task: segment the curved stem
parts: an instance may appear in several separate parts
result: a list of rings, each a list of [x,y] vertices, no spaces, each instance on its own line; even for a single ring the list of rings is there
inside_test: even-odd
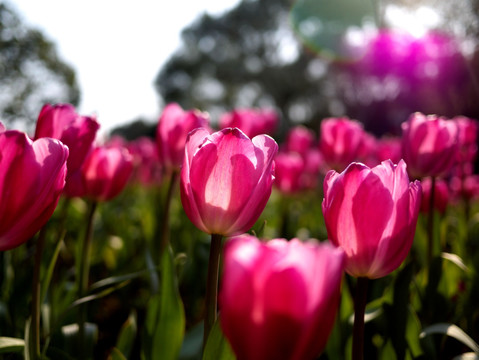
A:
[[[87,227],[85,232],[85,236],[83,240],[82,254],[81,255],[79,272],[78,291],[78,298],[81,298],[85,296],[88,290],[91,246],[93,234],[93,224],[94,214],[98,203],[94,201],[90,203],[87,218]],[[86,307],[83,303],[79,308],[79,347],[80,353],[84,356],[85,325],[86,319]]]
[[[41,284],[40,279],[41,264],[43,251],[44,251],[46,234],[46,225],[44,225],[40,231],[37,241],[35,253],[35,259],[33,272],[32,291],[32,306],[31,310],[32,314],[31,330],[32,342],[34,346],[33,352],[31,353],[32,359],[40,359],[40,310],[41,306],[40,301]]]
[[[355,360],[364,360],[364,321],[365,309],[367,301],[367,291],[369,279],[364,277],[359,277],[357,280],[355,297],[354,300],[354,315],[353,336],[352,359]]]
[[[205,304],[206,308],[204,326],[203,348],[205,347],[208,336],[217,318],[217,298],[218,288],[219,266],[223,235],[211,234],[211,241],[209,259],[207,277],[206,291]]]
[[[434,222],[435,200],[435,187],[436,179],[433,175],[431,178],[431,186],[429,204],[429,208],[427,224],[428,250],[427,248],[427,266],[430,267],[433,255],[434,241]]]

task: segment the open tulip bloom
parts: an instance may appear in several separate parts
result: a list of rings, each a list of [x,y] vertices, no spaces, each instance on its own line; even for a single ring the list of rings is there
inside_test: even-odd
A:
[[[274,177],[273,173],[274,163],[273,159],[278,149],[277,143],[270,137],[266,135],[259,135],[250,140],[239,128],[227,128],[210,135],[206,129],[200,128],[189,133],[185,149],[185,157],[181,173],[181,200],[186,213],[190,220],[201,230],[209,234],[228,236],[238,235],[245,232],[251,228],[262,212],[270,196]]]
[[[343,248],[346,254],[346,272],[355,277],[380,278],[390,273],[400,265],[409,253],[414,237],[421,200],[422,189],[419,181],[410,182],[407,174],[405,162],[401,160],[396,166],[388,159],[372,169],[361,163],[352,163],[341,173],[331,170],[326,176],[324,183],[324,198],[322,206],[328,236],[332,243]]]
[[[255,237],[247,235],[230,239],[225,246],[222,285],[220,296],[220,319],[222,328],[239,360],[271,359],[280,360],[304,360],[316,358],[324,348],[334,323],[340,295],[340,288],[344,265],[344,254],[341,249],[335,248],[328,243],[301,242],[297,238],[290,241],[277,239],[262,243]]]

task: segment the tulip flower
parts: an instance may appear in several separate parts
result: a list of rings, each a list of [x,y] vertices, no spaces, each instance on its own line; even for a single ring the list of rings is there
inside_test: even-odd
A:
[[[184,111],[177,103],[171,103],[165,107],[159,120],[156,132],[156,139],[160,158],[167,170],[172,171],[179,171],[183,162],[185,143],[189,132],[197,128],[203,127],[207,127],[209,122],[209,115],[198,110],[194,110]]]
[[[220,119],[219,124],[221,129],[237,127],[243,131],[248,137],[252,138],[258,135],[263,134],[273,135],[279,123],[279,118],[276,112],[270,109],[236,109],[231,112],[223,114]]]
[[[428,214],[431,210],[430,208],[431,204],[431,195],[434,193],[435,194],[433,202],[433,206],[439,213],[444,214],[447,208],[449,201],[449,189],[447,184],[444,180],[440,179],[433,181],[429,177],[422,180],[421,183],[423,191],[423,195],[422,197],[420,211]],[[434,183],[435,188],[433,193],[432,191],[432,183]]]
[[[67,147],[58,140],[49,138],[43,138],[33,141],[28,138],[25,133],[13,130],[0,132],[0,228],[0,251],[8,250],[17,247],[33,236],[48,220],[56,208],[60,195],[64,187],[67,169],[66,164],[69,152]]]
[[[320,127],[319,149],[323,155],[325,162],[334,170],[341,171],[349,164],[353,161],[357,161],[362,154],[363,148],[363,144],[365,140],[365,133],[362,126],[359,122],[345,118],[330,118],[322,120]]]
[[[419,181],[410,184],[404,161],[400,161],[396,166],[388,159],[372,169],[360,163],[351,163],[341,174],[331,170],[326,176],[324,183],[324,196],[322,208],[329,239],[334,245],[342,247],[346,254],[346,272],[355,277],[380,278],[390,273],[401,264],[409,252],[413,241],[421,199],[422,188]]]
[[[220,323],[223,331],[238,359],[257,360],[269,359],[302,360],[315,359],[324,349],[335,320],[340,296],[340,288],[344,266],[344,252],[326,243],[301,242],[297,238],[290,241],[279,239],[263,242],[252,236],[241,236],[230,239],[225,245],[223,274],[220,296]]]
[[[274,178],[273,171],[273,160],[279,147],[272,138],[266,135],[258,135],[251,140],[240,130],[236,128],[227,128],[210,135],[206,129],[196,129],[189,134],[185,149],[185,157],[181,173],[180,184],[182,204],[189,219],[201,230],[207,233],[228,236],[238,235],[250,229],[262,212],[270,196]]]
[[[135,182],[145,186],[149,186],[161,183],[161,165],[155,141],[148,137],[141,137],[125,145],[133,156],[134,162],[134,170],[132,178]]]
[[[295,126],[289,130],[286,139],[285,150],[288,152],[296,152],[302,156],[306,156],[306,155],[313,145],[314,139],[314,135],[313,131],[303,126]]]
[[[301,176],[303,172],[305,165],[304,161],[298,153],[294,152],[279,152],[275,158],[275,185],[282,193],[289,194],[297,193],[302,190]]]
[[[93,149],[85,161],[82,168],[82,195],[87,197],[96,201],[107,201],[117,196],[123,189],[126,185],[132,173],[133,167],[132,157],[126,148],[117,146],[101,146]]]
[[[449,120],[433,115],[426,116],[420,113],[415,113],[410,116],[408,120],[402,124],[402,156],[407,165],[410,175],[417,178],[428,176],[435,177],[445,175],[452,167],[457,158],[459,148],[458,147],[459,133],[456,121]]]

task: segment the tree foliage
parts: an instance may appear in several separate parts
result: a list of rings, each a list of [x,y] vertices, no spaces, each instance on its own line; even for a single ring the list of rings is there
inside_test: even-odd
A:
[[[0,119],[7,124],[29,128],[37,116],[43,104],[47,102],[67,102],[77,106],[80,97],[80,93],[74,70],[60,59],[54,44],[45,37],[40,31],[26,27],[13,9],[4,3],[0,3]]]

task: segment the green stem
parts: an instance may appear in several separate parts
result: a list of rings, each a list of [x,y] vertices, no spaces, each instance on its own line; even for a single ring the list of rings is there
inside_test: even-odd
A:
[[[206,311],[205,316],[204,327],[203,348],[205,347],[208,336],[217,318],[217,298],[218,288],[219,266],[223,235],[213,234],[211,236],[211,241],[206,286],[205,309]]]
[[[355,360],[364,360],[364,321],[365,309],[367,301],[367,291],[369,279],[364,277],[357,278],[356,291],[354,301],[354,315],[353,336],[352,359]]]
[[[40,310],[41,306],[40,301],[40,295],[41,287],[40,276],[42,256],[45,247],[46,229],[46,225],[44,225],[40,231],[37,241],[35,253],[35,259],[33,272],[32,293],[32,316],[31,329],[32,343],[34,344],[34,348],[30,355],[34,360],[40,358]]]
[[[90,203],[87,218],[87,226],[85,234],[80,262],[79,277],[78,285],[79,287],[78,298],[81,298],[85,296],[88,290],[91,246],[93,235],[93,223],[94,215],[98,203],[94,201]],[[86,312],[86,304],[79,305],[79,351],[82,356],[81,358],[85,357],[84,350],[85,334]]]
[[[432,261],[434,244],[434,223],[435,201],[435,187],[436,179],[433,175],[431,178],[431,186],[429,204],[429,208],[427,224],[427,236],[428,240],[427,259],[427,265],[429,269]]]
[[[171,203],[176,186],[178,177],[178,172],[174,170],[171,174],[170,181],[169,183],[163,211],[163,217],[161,223],[161,227],[159,257],[159,261],[161,262],[162,255],[164,251],[167,247],[169,243],[169,225],[170,211]]]

